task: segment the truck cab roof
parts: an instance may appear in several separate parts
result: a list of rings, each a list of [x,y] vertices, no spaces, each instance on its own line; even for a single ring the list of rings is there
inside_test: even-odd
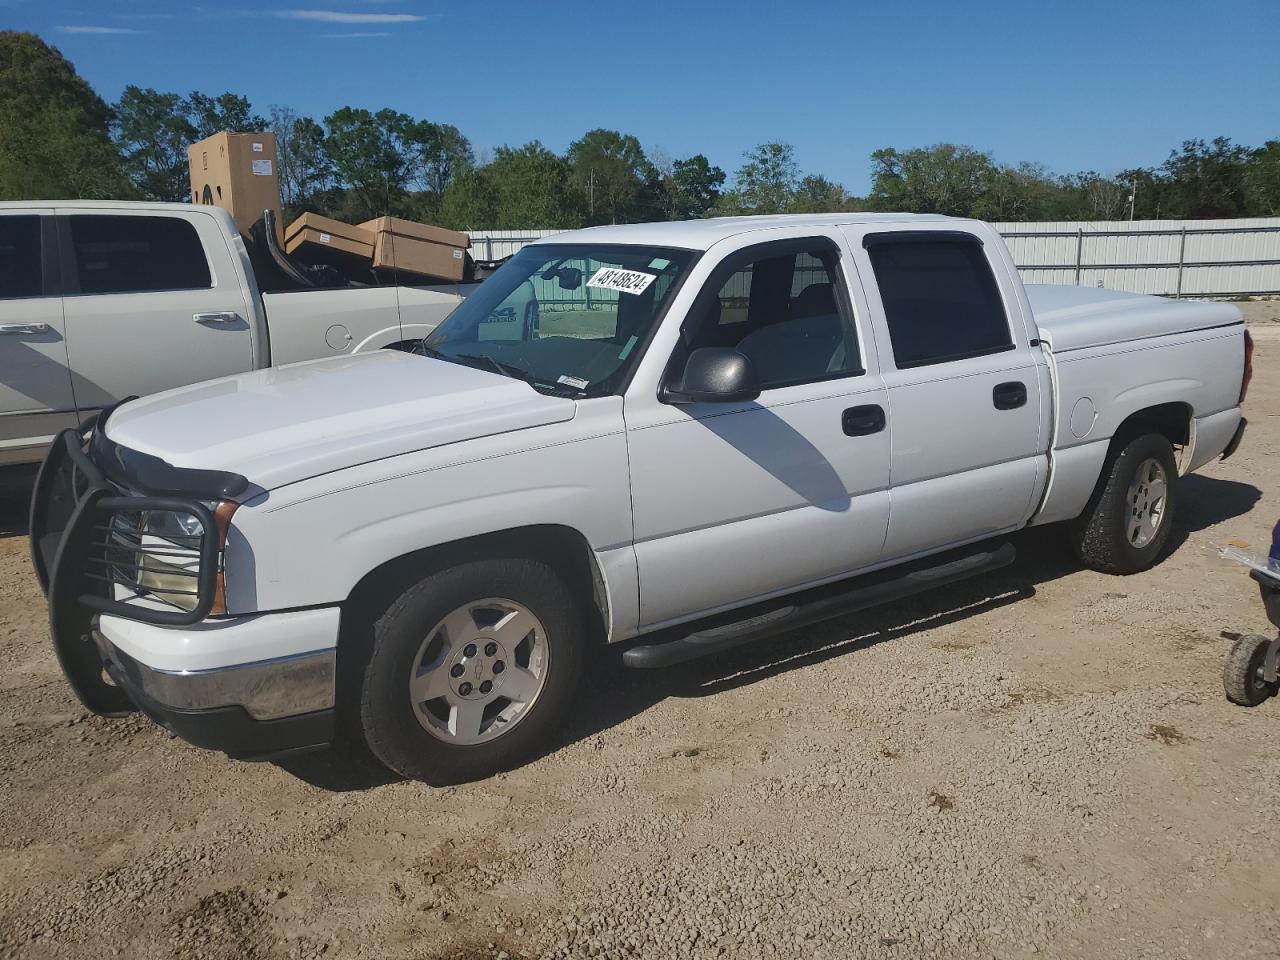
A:
[[[724,239],[745,233],[781,228],[820,228],[857,224],[871,224],[908,227],[914,224],[933,223],[975,224],[979,221],[929,214],[848,212],[829,214],[792,214],[711,218],[702,220],[615,225],[591,227],[553,235],[536,242],[542,244],[575,244],[580,243],[653,245],[705,251]]]

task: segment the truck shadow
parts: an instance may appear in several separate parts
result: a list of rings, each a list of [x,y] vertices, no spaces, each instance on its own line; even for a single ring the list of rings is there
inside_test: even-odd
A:
[[[1037,587],[1083,570],[1068,547],[1064,529],[1052,526],[1020,532],[1006,539],[1014,542],[1019,555],[1012,566],[900,602],[781,633],[745,646],[680,666],[652,671],[624,668],[618,649],[596,649],[573,718],[549,744],[541,757],[593,737],[640,714],[667,698],[703,698],[756,683],[789,671],[819,664],[901,638],[920,630],[936,628],[1011,605],[1036,595]],[[1178,523],[1172,539],[1176,550],[1191,534],[1247,513],[1262,495],[1256,487],[1238,482],[1195,476],[1184,478]],[[281,767],[313,785],[336,792],[367,790],[399,779],[381,767],[360,743],[335,751],[303,755],[278,762]]]
[[[5,538],[26,535],[29,521],[29,509],[31,493],[39,465],[24,465],[0,467],[0,538]]]

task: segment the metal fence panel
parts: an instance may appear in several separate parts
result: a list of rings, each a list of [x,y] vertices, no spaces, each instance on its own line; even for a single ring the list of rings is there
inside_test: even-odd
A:
[[[1004,236],[1025,283],[1073,284],[1168,296],[1224,296],[1248,294],[1280,294],[1280,217],[1219,220],[1193,220],[996,223],[992,225]],[[555,230],[471,231],[473,255],[478,259],[498,259],[513,254],[530,241],[562,232]]]

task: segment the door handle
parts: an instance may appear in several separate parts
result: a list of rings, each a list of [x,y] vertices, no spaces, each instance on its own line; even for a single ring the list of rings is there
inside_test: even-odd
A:
[[[4,324],[0,324],[0,335],[38,335],[50,333],[50,326],[46,323],[8,323]]]
[[[879,405],[871,404],[848,408],[842,412],[842,430],[848,436],[861,436],[873,434],[882,431],[886,424],[886,416],[884,410]]]
[[[1027,389],[1024,383],[1015,381],[998,384],[994,387],[992,392],[993,404],[997,410],[1009,410],[1024,406],[1027,401]]]
[[[234,323],[240,320],[239,315],[231,311],[222,311],[218,312],[198,313],[193,315],[194,322],[207,325],[221,325]]]

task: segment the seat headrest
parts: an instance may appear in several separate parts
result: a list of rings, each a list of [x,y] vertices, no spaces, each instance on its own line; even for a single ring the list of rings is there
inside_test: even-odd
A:
[[[838,312],[832,283],[814,283],[804,288],[797,297],[794,303],[792,313],[792,319],[802,319],[834,314]]]

